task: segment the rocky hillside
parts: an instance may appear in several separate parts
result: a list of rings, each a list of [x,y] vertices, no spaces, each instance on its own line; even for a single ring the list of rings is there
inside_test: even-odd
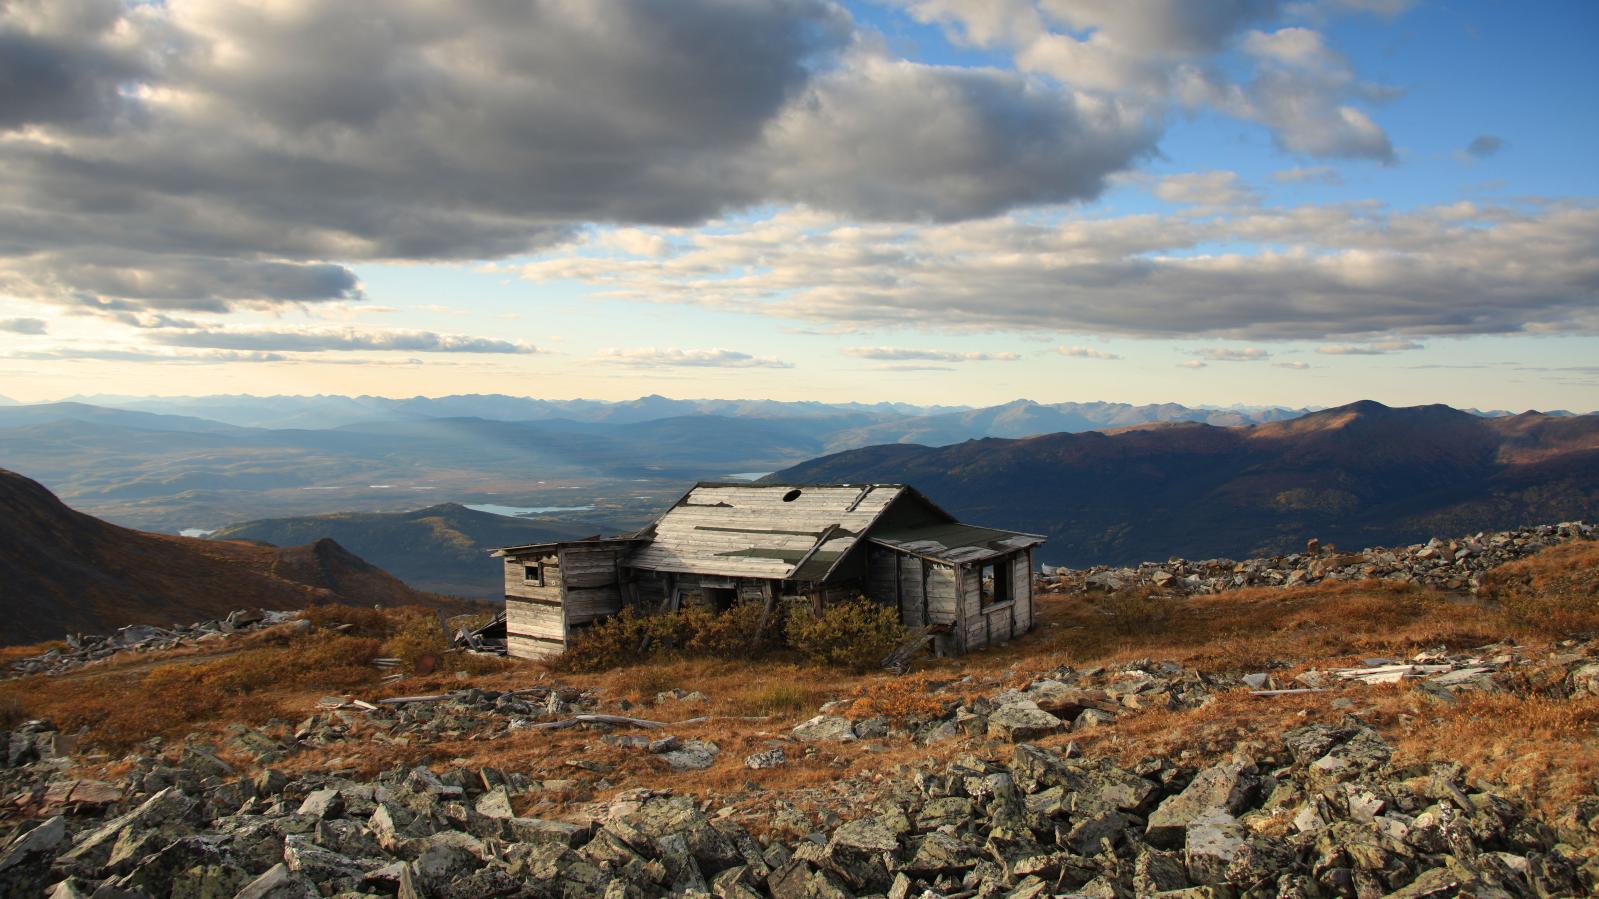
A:
[[[437,598],[414,590],[330,540],[290,548],[166,536],[125,529],[72,510],[39,484],[21,475],[0,468],[0,610],[7,620],[0,632],[0,643],[14,644],[59,638],[69,632],[101,632],[133,623],[163,624],[225,615],[239,607],[298,608],[314,602],[339,601],[367,605],[397,605],[435,602]]]
[[[550,519],[530,520],[480,512],[452,502],[404,513],[345,513],[252,521],[228,526],[208,535],[211,540],[253,540],[286,547],[326,538],[333,540],[417,588],[433,592],[477,598],[500,599],[503,594],[502,573],[486,554],[496,547],[578,538],[618,527],[614,520],[595,522]]]
[[[373,615],[280,630],[284,657],[325,649],[338,678],[308,667],[225,709],[205,700],[143,718],[123,711],[118,691],[240,689],[225,657],[177,659],[164,669],[109,660],[70,673],[5,682],[1,698],[43,714],[0,719],[0,894],[9,896],[464,897],[996,897],[1556,897],[1590,895],[1599,884],[1599,809],[1591,784],[1599,768],[1599,641],[1570,639],[1477,605],[1450,610],[1441,596],[1369,582],[1320,593],[1315,587],[1172,599],[1171,619],[1112,641],[1090,599],[1047,599],[1040,630],[1003,652],[928,662],[918,677],[841,680],[836,672],[779,665],[661,666],[585,681],[533,681],[529,663],[472,680],[415,678],[384,698],[374,680],[349,680]],[[1578,539],[1517,563],[1568,576],[1592,543]]]
[[[1345,547],[1423,542],[1435,534],[1499,530],[1536,522],[1599,518],[1599,415],[1555,416],[1534,413],[1490,419],[1442,406],[1391,408],[1372,402],[1361,402],[1284,421],[1239,427],[1184,423],[1075,434],[1062,433],[1017,440],[985,439],[943,447],[888,445],[835,454],[778,472],[769,480],[801,483],[910,482],[964,521],[1046,534],[1051,541],[1038,552],[1041,561],[1075,566],[1134,564],[1145,559],[1265,556],[1297,550],[1310,536]]]

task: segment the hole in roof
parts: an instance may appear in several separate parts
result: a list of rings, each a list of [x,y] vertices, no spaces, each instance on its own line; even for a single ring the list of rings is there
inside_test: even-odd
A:
[[[783,495],[782,500],[784,502],[793,502],[801,496],[802,492],[801,490],[796,488],[790,490]]]

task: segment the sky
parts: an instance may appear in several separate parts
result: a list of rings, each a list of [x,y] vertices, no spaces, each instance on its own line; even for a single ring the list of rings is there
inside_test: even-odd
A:
[[[86,395],[505,393],[550,398],[704,397],[987,405],[1013,400],[1319,406],[1359,400],[1506,409],[1599,410],[1599,3],[1477,0],[860,0],[457,0],[251,0],[12,0],[0,3],[0,395],[28,403]]]

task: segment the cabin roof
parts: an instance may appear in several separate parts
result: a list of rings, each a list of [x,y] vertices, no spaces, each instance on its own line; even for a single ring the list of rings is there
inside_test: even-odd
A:
[[[945,515],[911,488],[898,484],[822,485],[735,485],[701,482],[639,536],[650,541],[633,550],[627,564],[646,570],[807,581],[823,581],[890,504],[908,493]]]
[[[489,555],[497,557],[541,554],[571,546],[583,547],[610,544],[624,544],[640,542],[642,538],[629,535],[625,536],[600,537],[517,545],[497,548],[491,551]]]
[[[982,561],[1047,542],[1044,536],[957,523],[920,526],[901,530],[885,530],[872,533],[868,538],[874,543],[919,556],[949,563],[968,563]]]

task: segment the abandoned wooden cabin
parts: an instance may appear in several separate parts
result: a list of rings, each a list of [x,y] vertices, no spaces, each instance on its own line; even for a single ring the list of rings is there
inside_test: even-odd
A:
[[[903,623],[912,628],[928,627],[938,653],[960,653],[1011,639],[1033,627],[1033,547],[1045,542],[1041,536],[963,524],[907,485],[738,485],[703,483],[694,487],[651,525],[635,535],[506,547],[493,552],[504,559],[508,651],[512,656],[534,658],[561,653],[584,627],[631,606],[647,610],[672,609],[697,604],[721,610],[741,601],[766,604],[808,602],[814,607],[863,595],[898,609]]]

